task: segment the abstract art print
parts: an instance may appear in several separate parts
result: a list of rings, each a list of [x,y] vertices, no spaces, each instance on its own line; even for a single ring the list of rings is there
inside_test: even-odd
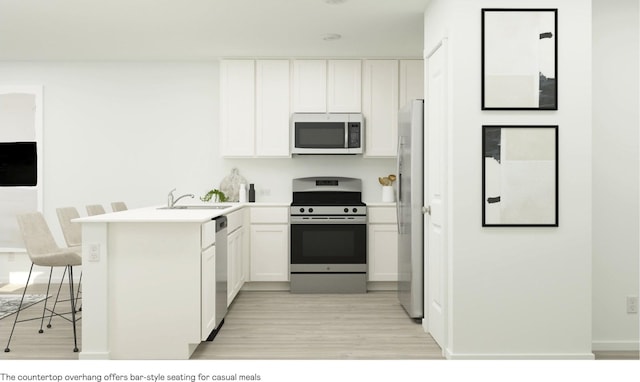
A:
[[[557,9],[482,9],[482,110],[557,110]]]
[[[482,145],[483,156],[482,160],[482,206],[483,226],[558,226],[558,126],[490,126],[483,126]]]

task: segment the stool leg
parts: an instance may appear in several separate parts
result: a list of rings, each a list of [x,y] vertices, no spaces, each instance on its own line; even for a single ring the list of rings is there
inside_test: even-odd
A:
[[[80,276],[79,280],[79,284],[76,293],[76,301],[75,303],[78,311],[82,311],[82,307],[81,304],[78,308],[78,300],[81,293],[81,289],[82,275],[83,275],[82,270]]]
[[[45,296],[45,300],[43,309],[41,323],[39,331],[39,333],[43,333],[43,324],[45,316],[48,299],[48,295],[50,287],[51,280],[52,276],[53,268],[52,266],[50,269],[50,274],[46,292]],[[54,308],[55,310],[55,305]]]
[[[63,272],[63,273],[54,302],[53,308],[51,310],[49,319],[49,323],[47,324],[47,328],[51,328],[52,317],[55,311],[57,304],[64,279],[66,275],[67,269],[66,265]]]
[[[78,352],[77,342],[76,327],[76,311],[74,291],[73,282],[73,267],[69,265],[69,278],[70,294],[71,312],[72,316],[72,320],[74,339],[74,347],[73,351]]]
[[[33,266],[34,265],[32,262],[27,280],[18,309],[15,314],[17,314],[16,315],[12,329],[5,349],[4,348],[4,352],[10,352],[10,348],[9,347],[15,327],[16,324],[18,320],[19,313],[20,313],[24,298],[32,272]]]

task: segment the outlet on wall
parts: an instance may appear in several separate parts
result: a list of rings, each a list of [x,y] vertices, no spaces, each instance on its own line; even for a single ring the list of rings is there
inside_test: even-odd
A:
[[[100,245],[98,244],[89,244],[89,261],[94,262],[99,262],[100,260]]]
[[[638,313],[638,308],[639,310],[638,303],[638,296],[627,296],[626,299],[627,313]]]

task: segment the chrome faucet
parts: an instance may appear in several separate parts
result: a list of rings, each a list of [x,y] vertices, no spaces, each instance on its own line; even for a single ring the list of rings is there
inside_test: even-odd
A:
[[[181,199],[187,197],[195,198],[193,194],[186,194],[182,195],[177,198],[174,198],[173,192],[177,190],[174,187],[174,189],[170,191],[168,195],[167,206],[169,208],[174,208],[175,204]]]

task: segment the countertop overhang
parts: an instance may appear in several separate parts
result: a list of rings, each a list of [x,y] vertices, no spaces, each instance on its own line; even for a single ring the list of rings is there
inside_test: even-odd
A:
[[[186,208],[179,208],[169,209],[162,205],[122,211],[73,219],[72,222],[83,223],[202,223],[230,213],[240,209],[249,203],[223,203],[229,208],[219,209],[213,208],[209,209],[203,208],[190,209]]]

